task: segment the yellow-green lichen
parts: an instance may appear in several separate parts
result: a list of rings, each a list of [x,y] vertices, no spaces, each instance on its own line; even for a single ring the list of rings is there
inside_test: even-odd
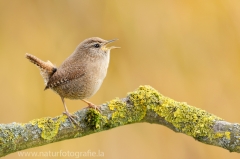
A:
[[[36,123],[38,127],[42,130],[41,135],[42,138],[47,140],[51,140],[53,137],[57,135],[59,128],[60,124],[65,121],[65,119],[68,117],[64,115],[59,116],[56,120],[51,119],[53,118],[47,117],[39,119],[36,119],[29,122],[33,125],[36,125]]]
[[[0,138],[0,147],[4,147],[4,146],[5,142],[4,144],[5,140],[2,138]]]
[[[225,135],[226,139],[230,140],[230,134],[232,134],[228,131],[224,133],[226,134]]]
[[[138,122],[139,121],[145,116],[146,112],[146,107],[138,106],[130,107],[132,108],[127,107],[127,104],[118,98],[115,99],[110,101],[108,104],[110,110],[114,111],[112,115],[110,123],[114,125],[113,126],[123,125],[134,122]]]
[[[112,115],[112,120],[114,120],[120,118],[124,118],[126,114],[126,103],[121,101],[119,98],[117,98],[109,102],[108,107],[109,105],[109,109],[114,111],[114,113]]]
[[[13,132],[11,130],[7,129],[0,129],[0,131],[1,137],[4,137],[2,138],[0,138],[0,147],[3,149],[4,148],[9,150],[10,151],[15,149],[16,147],[16,143],[12,141],[14,141],[16,139]]]
[[[107,121],[106,117],[104,116],[98,111],[94,109],[89,109],[86,114],[86,116],[85,121],[87,125],[91,128],[95,130],[100,129],[100,127],[106,123]]]
[[[194,138],[212,136],[213,138],[214,133],[212,129],[213,124],[217,120],[221,120],[220,118],[208,113],[205,111],[191,106],[186,103],[182,102],[178,102],[171,99],[162,95],[157,91],[151,87],[149,86],[141,86],[134,92],[130,93],[130,97],[131,101],[133,101],[134,106],[139,107],[147,107],[147,109],[152,110],[157,113],[160,117],[164,117],[165,120],[173,125],[179,131],[191,136],[196,137]]]
[[[215,134],[215,138],[222,138],[224,135],[224,133],[220,132],[219,132]]]

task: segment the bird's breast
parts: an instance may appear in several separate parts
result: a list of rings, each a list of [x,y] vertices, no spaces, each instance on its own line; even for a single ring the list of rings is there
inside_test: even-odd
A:
[[[84,99],[88,98],[92,96],[98,91],[101,86],[103,81],[106,76],[109,62],[109,55],[108,57],[98,60],[92,61],[88,61],[90,62],[85,61],[86,65],[85,66],[84,75],[78,78],[72,80],[65,84],[55,88],[53,90],[57,92],[60,96],[71,99]]]
[[[92,69],[89,69],[88,72],[87,78],[88,78],[87,80],[89,81],[87,85],[85,86],[88,87],[88,93],[87,98],[91,97],[93,95],[98,91],[102,84],[105,77],[106,77],[107,73],[107,72],[109,61],[107,58],[106,60],[99,63],[92,67]]]

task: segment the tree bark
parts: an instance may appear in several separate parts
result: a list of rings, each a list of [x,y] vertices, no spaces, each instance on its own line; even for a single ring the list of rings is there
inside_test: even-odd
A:
[[[105,103],[100,106],[101,113],[94,109],[85,108],[74,113],[74,114],[79,125],[73,125],[64,114],[53,118],[47,117],[36,119],[24,124],[20,123],[0,124],[0,156],[4,156],[10,153],[59,141],[74,138],[76,138],[124,125],[135,123],[145,122],[163,125],[176,132],[180,132],[192,137],[201,142],[207,144],[221,147],[230,151],[231,152],[240,152],[240,125],[237,123],[230,123],[223,120],[223,119],[198,108],[191,106],[184,102],[178,102],[164,96],[150,86],[141,86],[136,90],[129,93],[125,98],[121,99],[117,98]]]

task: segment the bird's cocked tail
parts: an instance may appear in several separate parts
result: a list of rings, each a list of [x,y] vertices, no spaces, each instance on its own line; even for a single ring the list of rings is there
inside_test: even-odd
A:
[[[34,56],[30,54],[26,53],[26,58],[31,62],[37,66],[40,70],[40,74],[41,74],[44,80],[45,85],[47,85],[48,82],[50,78],[57,70],[56,66],[55,66],[49,61],[45,62]]]

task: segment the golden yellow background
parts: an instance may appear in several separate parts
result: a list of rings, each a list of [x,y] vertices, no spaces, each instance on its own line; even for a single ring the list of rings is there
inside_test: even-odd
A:
[[[234,0],[227,1],[221,0],[198,0],[194,1],[190,0],[175,1],[171,0],[154,0],[150,1],[138,0],[32,0],[0,0],[0,100],[1,104],[0,123],[27,122],[35,118],[60,115],[64,110],[59,96],[49,90],[43,91],[44,85],[38,69],[24,58],[26,52],[33,54],[44,60],[48,60],[59,66],[63,60],[70,55],[78,44],[86,38],[96,36],[106,39],[118,38],[114,45],[122,48],[112,51],[108,74],[100,90],[89,100],[97,105],[117,97],[125,97],[126,93],[134,90],[140,85],[151,85],[165,95],[179,101],[183,101],[219,116],[230,122],[240,122],[240,11],[240,0]],[[23,152],[69,151],[73,152],[96,151],[103,151],[105,156],[100,158],[111,159],[132,158],[143,159],[147,158],[156,159],[172,158],[183,159],[204,159],[208,158],[215,159],[239,159],[240,155],[236,153],[230,153],[224,149],[203,144],[184,134],[175,133],[164,126],[142,123],[120,127],[107,131],[76,139],[64,141],[26,150]],[[71,113],[86,106],[83,102],[66,100],[67,105]],[[19,157],[17,152],[4,157],[8,159]],[[64,158],[59,156],[53,158]]]

